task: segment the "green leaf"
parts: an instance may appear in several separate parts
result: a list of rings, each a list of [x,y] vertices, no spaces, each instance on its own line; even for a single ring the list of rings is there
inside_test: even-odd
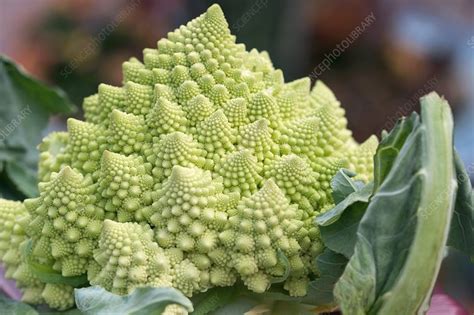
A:
[[[316,217],[316,223],[321,226],[327,226],[337,221],[346,210],[352,205],[358,202],[368,202],[373,190],[373,185],[374,184],[370,183],[365,186],[361,188],[357,187],[358,188],[354,187],[354,190],[341,201],[333,208]],[[343,173],[341,170],[336,175]],[[349,181],[356,185],[350,178]]]
[[[385,179],[392,168],[393,164],[408,136],[413,130],[419,126],[419,118],[418,114],[414,112],[408,119],[404,117],[400,119],[389,134],[384,133],[381,141],[377,149],[374,159],[374,189],[377,190]]]
[[[356,202],[347,208],[342,214],[339,219],[330,225],[320,226],[320,232],[322,240],[325,246],[337,253],[342,254],[349,259],[353,254],[354,249],[357,239],[357,232],[359,224],[367,208],[368,204],[365,202]],[[372,185],[369,186],[372,190]]]
[[[214,288],[203,293],[192,299],[194,310],[191,314],[194,315],[205,315],[217,310],[227,304],[235,297],[236,293],[236,287],[233,286],[231,287]]]
[[[21,200],[25,199],[25,195],[19,191],[11,181],[11,179],[7,176],[6,172],[0,172],[0,197],[5,199],[16,200]]]
[[[37,195],[35,175],[38,155],[36,148],[42,137],[42,131],[46,128],[50,114],[65,114],[73,112],[75,108],[60,89],[48,87],[30,76],[4,56],[0,56],[0,164],[4,165],[4,171],[19,190],[28,197]]]
[[[303,303],[318,305],[326,305],[334,303],[334,299],[333,292],[334,286],[342,274],[348,261],[344,256],[334,252],[329,249],[325,249],[322,254],[317,257],[316,262],[317,268],[320,273],[320,277],[315,280],[311,281],[308,290],[308,295],[302,299]]]
[[[345,169],[340,169],[336,174],[331,181],[332,193],[333,198],[335,203],[337,204],[344,200],[347,196],[353,192],[358,190],[358,185],[357,187],[356,183],[350,178],[355,176],[356,174],[349,170]]]
[[[448,245],[461,251],[471,258],[471,261],[474,261],[474,202],[472,199],[473,190],[470,181],[469,176],[465,169],[462,161],[455,151],[454,157],[456,174],[457,176],[458,189],[456,197],[455,206],[448,239]]]
[[[413,314],[424,311],[440,266],[447,238],[456,189],[456,183],[454,175],[452,134],[452,116],[447,102],[434,93],[421,98],[422,108],[422,123],[416,126],[405,138],[402,145],[396,141],[387,141],[396,138],[390,134],[386,136],[379,152],[390,152],[382,150],[385,144],[394,152],[399,152],[397,156],[388,155],[385,163],[381,158],[375,165],[378,176],[377,188],[361,221],[357,233],[358,237],[354,252],[341,278],[336,285],[335,294],[343,312],[349,314]]]
[[[233,299],[227,303],[221,306],[214,311],[209,313],[211,315],[240,315],[244,314],[260,303],[257,300],[247,296],[240,296],[239,298]]]
[[[0,294],[0,313],[3,315],[19,315],[17,314],[25,315],[38,315],[38,312],[33,308],[27,304],[17,301],[8,298],[2,294]]]
[[[334,290],[334,294],[340,305],[343,313],[362,315],[368,314],[371,307],[375,301],[376,295],[377,267],[373,255],[372,244],[363,236],[359,236],[354,256],[349,262],[340,278],[335,285]]]
[[[337,253],[342,254],[348,258],[352,256],[355,243],[357,239],[357,231],[359,223],[367,207],[368,202],[372,194],[373,186],[372,182],[362,187],[360,184],[349,177],[344,170],[340,170],[334,177],[331,183],[334,194],[338,196],[337,205],[328,211],[316,217],[316,222],[319,226],[322,240],[325,246]]]
[[[252,297],[258,298],[262,301],[278,301],[296,303],[315,306],[329,306],[334,305],[333,287],[340,277],[343,272],[348,260],[347,258],[326,248],[315,260],[315,264],[321,276],[317,278],[309,283],[307,296],[301,297],[293,297],[288,295],[287,292],[278,287],[273,286],[267,291],[260,294],[256,294],[251,292],[247,293]]]
[[[137,288],[128,295],[124,296],[120,296],[109,292],[104,289],[97,286],[93,286],[81,289],[75,289],[75,297],[77,308],[87,315],[107,315],[111,314],[132,315],[156,315],[161,314],[166,307],[171,304],[178,304],[186,308],[189,312],[193,311],[193,307],[191,301],[185,297],[182,293],[175,289],[171,288],[155,288],[147,287]]]
[[[33,169],[25,166],[23,163],[15,161],[10,161],[6,166],[6,171],[10,178],[13,180],[16,187],[19,190],[27,196],[34,196],[38,194],[37,185],[37,180],[36,171]]]
[[[42,309],[42,307],[37,307],[37,309],[36,309],[40,315],[82,315],[83,313],[79,310],[75,308],[64,311],[58,311],[49,309],[50,308],[45,306],[43,307],[48,309],[47,310]]]

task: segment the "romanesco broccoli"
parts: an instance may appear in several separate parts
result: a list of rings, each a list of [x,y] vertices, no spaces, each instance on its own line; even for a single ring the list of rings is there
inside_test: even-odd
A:
[[[216,286],[230,286],[240,279],[252,291],[263,292],[269,288],[273,279],[290,272],[284,286],[292,296],[304,296],[309,279],[317,276],[311,261],[323,248],[318,229],[313,222],[314,216],[332,205],[330,180],[342,166],[355,171],[361,180],[368,181],[372,175],[372,158],[378,142],[374,136],[360,146],[352,139],[342,107],[327,86],[318,81],[312,89],[309,77],[285,83],[282,71],[274,68],[267,52],[247,51],[243,44],[237,44],[218,5],[213,5],[205,13],[158,41],[157,48],[144,49],[143,63],[134,57],[123,63],[123,87],[100,84],[97,93],[84,99],[85,122],[69,118],[66,132],[52,133],[40,144],[39,183],[40,196],[22,203],[0,200],[0,256],[7,269],[7,276],[15,278],[24,293],[23,300],[32,303],[46,303],[55,308],[64,309],[73,305],[72,286],[41,282],[29,268],[28,261],[51,266],[65,277],[87,274],[89,281],[117,294],[126,294],[138,286],[173,286],[189,296]],[[23,257],[21,248],[28,242],[32,248],[28,258]]]

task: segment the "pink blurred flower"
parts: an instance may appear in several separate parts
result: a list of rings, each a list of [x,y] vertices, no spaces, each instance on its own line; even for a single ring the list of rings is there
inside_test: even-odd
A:
[[[449,296],[437,285],[434,290],[432,298],[430,307],[426,315],[469,315],[467,311],[456,301]]]
[[[21,298],[21,293],[17,287],[16,286],[14,281],[5,279],[4,274],[4,270],[3,266],[0,265],[0,292],[4,292],[5,295],[13,299],[18,300]]]

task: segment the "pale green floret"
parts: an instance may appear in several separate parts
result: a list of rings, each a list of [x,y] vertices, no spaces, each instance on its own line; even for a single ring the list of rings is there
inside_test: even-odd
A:
[[[308,95],[311,89],[311,81],[309,77],[305,77],[286,83],[283,87],[283,92],[290,93],[295,101],[295,106],[291,109],[294,113],[295,117],[302,117],[306,116],[310,114],[312,110],[312,106]]]
[[[224,192],[237,192],[242,196],[248,197],[249,196],[258,190],[258,187],[262,180],[262,178],[259,174],[261,173],[262,169],[261,165],[257,162],[257,158],[251,154],[249,150],[244,149],[230,153],[217,164],[214,171],[217,173],[223,178]]]
[[[305,77],[290,82],[285,85],[286,88],[291,90],[295,92],[296,94],[296,98],[298,102],[308,102],[308,93],[310,93],[311,87],[311,81],[309,77]]]
[[[276,101],[278,105],[279,109],[280,116],[282,120],[290,120],[295,118],[299,115],[298,111],[295,110],[298,104],[294,92],[290,91],[283,90],[278,93],[276,97]]]
[[[41,282],[35,275],[31,269],[28,263],[24,261],[24,257],[21,257],[22,260],[18,262],[15,262],[14,266],[15,270],[11,278],[15,280],[17,287],[21,289],[22,295],[21,300],[26,303],[33,304],[41,304],[45,302],[42,296],[43,291],[45,287],[45,283]],[[16,248],[20,256],[25,243],[23,242],[19,248]],[[24,235],[24,239],[26,239],[26,235]]]
[[[175,131],[186,132],[188,123],[186,116],[183,110],[175,103],[164,98],[165,97],[160,97],[151,111],[148,115],[146,119],[146,123],[148,127],[150,135],[155,137]]]
[[[187,315],[188,313],[187,309],[177,304],[170,304],[164,309],[162,315]]]
[[[169,260],[164,251],[156,243],[152,241],[153,233],[149,227],[135,223],[119,223],[106,219],[99,240],[98,247],[94,252],[94,258],[98,264],[98,268],[91,274],[89,274],[89,280],[91,284],[100,286],[116,294],[129,294],[135,287],[147,286],[150,282],[157,286],[167,286],[171,285],[171,277],[166,282],[166,275],[171,274],[171,266]]]
[[[258,192],[247,198],[242,199],[238,205],[236,214],[228,218],[233,231],[222,232],[221,237],[230,248],[233,257],[232,262],[234,267],[250,290],[261,292],[265,291],[270,285],[272,278],[281,275],[271,271],[280,271],[282,268],[275,268],[279,263],[278,254],[279,250],[289,259],[292,274],[304,276],[306,272],[301,257],[301,248],[297,240],[305,235],[299,235],[303,222],[298,219],[296,211],[297,206],[291,205],[288,200],[272,179],[268,179]],[[299,292],[289,292],[293,295]]]
[[[110,115],[113,109],[117,109],[121,110],[124,109],[126,100],[126,94],[124,88],[104,84],[100,84],[98,88],[98,97],[88,98],[84,99],[84,114],[88,122],[101,125],[104,127],[107,127],[109,120]]]
[[[133,114],[128,114],[117,110],[113,110],[110,119],[110,124],[107,137],[108,147],[110,150],[116,153],[121,153],[126,155],[135,154],[139,154],[146,149],[151,141],[151,136],[146,125],[143,116],[137,116]]]
[[[266,91],[262,91],[255,94],[250,100],[248,107],[248,116],[251,123],[255,121],[263,118],[269,120],[272,124],[276,123],[280,120],[279,113],[279,109],[276,101],[271,94]]]
[[[279,157],[273,164],[267,166],[265,172],[265,178],[272,178],[278,186],[293,203],[298,204],[299,209],[303,210],[301,218],[304,220],[313,215],[314,210],[317,206],[317,200],[320,199],[319,193],[316,187],[316,175],[312,170],[310,166],[305,160],[294,154]]]
[[[344,144],[351,138],[351,132],[346,128],[347,124],[347,121],[345,117],[340,117],[336,116],[332,109],[327,106],[323,106],[315,112],[315,116],[319,118],[320,121],[319,130],[317,134],[317,140],[319,149],[323,151],[322,156],[329,156],[337,154],[339,151],[343,151]]]
[[[87,121],[93,122],[97,122],[97,118],[96,115],[98,114],[99,108],[99,95],[98,93],[84,98],[82,105],[82,108],[84,112],[84,115]]]
[[[80,275],[86,272],[88,263],[92,256],[92,251],[101,228],[104,215],[104,211],[98,207],[94,192],[95,186],[91,183],[90,178],[85,178],[79,173],[67,166],[57,174],[53,174],[50,181],[42,183],[39,187],[40,191],[40,197],[24,203],[31,216],[27,232],[33,238],[33,255],[46,264],[54,261],[54,268],[62,272],[63,276],[71,276]]]
[[[146,69],[144,64],[143,64],[137,59],[132,57],[129,61],[124,62],[122,67],[123,79],[124,82],[132,81],[141,84],[149,84],[153,83],[153,74],[151,70]]]
[[[316,180],[317,182],[315,186],[319,193],[319,199],[316,200],[318,204],[317,208],[321,211],[322,208],[327,208],[327,206],[331,205],[333,201],[332,198],[331,181],[338,171],[343,168],[347,168],[347,161],[336,157],[331,157],[327,158],[319,158],[311,162],[310,164],[316,175]]]
[[[183,105],[185,104],[194,97],[201,94],[200,88],[198,84],[195,81],[191,80],[186,80],[180,85],[176,91],[176,95],[179,102],[179,104]]]
[[[126,95],[127,112],[135,115],[146,116],[150,111],[152,107],[154,94],[152,86],[140,84],[130,81],[126,83],[124,87]]]
[[[104,150],[106,149],[107,143],[106,130],[100,126],[90,123],[84,122],[71,118],[69,118],[67,122],[67,127],[69,138],[64,152],[57,157],[61,165],[66,164],[84,174],[90,174],[94,176],[94,173],[98,170],[100,163],[100,159]],[[59,171],[60,169],[54,170]]]
[[[223,187],[221,183],[211,178],[211,174],[196,168],[187,168],[179,166],[174,166],[171,175],[154,197],[156,201],[146,210],[150,213],[149,220],[155,228],[155,238],[160,246],[166,248],[176,248],[198,268],[198,283],[186,284],[187,290],[186,294],[191,295],[194,290],[203,290],[207,288],[210,282],[214,285],[229,285],[235,281],[235,276],[233,276],[230,267],[226,265],[230,258],[229,254],[223,251],[224,256],[221,261],[215,257],[216,253],[222,250],[219,243],[218,234],[227,224],[227,214],[224,210],[227,204],[234,202],[233,198],[222,195]]]
[[[225,104],[223,108],[224,112],[230,123],[233,128],[238,128],[249,123],[250,121],[248,117],[247,110],[247,104],[245,99],[241,97],[238,97],[231,100]]]
[[[377,139],[373,136],[359,146],[352,137],[341,105],[329,88],[319,81],[312,87],[308,77],[285,83],[281,70],[274,68],[267,52],[247,51],[244,44],[237,44],[219,5],[213,5],[203,14],[159,40],[155,48],[145,48],[142,62],[135,57],[123,63],[123,87],[100,84],[97,93],[84,99],[85,122],[69,118],[66,132],[53,133],[40,143],[39,184],[40,196],[20,204],[0,204],[0,232],[0,256],[7,269],[7,275],[16,279],[24,294],[23,300],[32,303],[47,303],[52,307],[64,309],[72,305],[72,287],[40,282],[20,252],[30,250],[28,261],[52,267],[64,276],[81,276],[86,273],[90,281],[116,293],[125,294],[138,286],[173,286],[189,296],[217,286],[230,286],[241,280],[251,291],[262,292],[269,288],[274,278],[285,275],[285,255],[291,267],[285,287],[292,296],[305,295],[308,281],[319,275],[312,261],[323,249],[318,228],[314,224],[314,216],[329,209],[333,203],[330,182],[339,169],[347,168],[357,173],[357,179],[371,181]]]
[[[39,181],[48,181],[52,172],[55,172],[59,170],[61,166],[61,154],[63,154],[66,146],[67,146],[69,136],[67,132],[53,132],[46,136],[38,146],[39,153],[39,164],[38,175]]]
[[[241,195],[239,192],[227,192],[224,194],[220,194],[217,198],[216,208],[220,211],[226,212],[229,216],[235,213],[236,208],[239,201],[240,201]],[[225,187],[224,190],[225,192]]]
[[[251,153],[257,157],[258,162],[269,163],[280,153],[279,147],[272,136],[268,120],[263,118],[240,128],[238,140],[239,147],[250,150]]]
[[[345,110],[341,106],[340,102],[337,99],[334,94],[322,81],[318,80],[311,91],[309,99],[313,106],[317,108],[319,107],[326,106],[331,109],[333,114],[340,118],[345,118]]]
[[[309,116],[297,119],[284,123],[279,130],[280,134],[279,141],[282,153],[293,153],[298,155],[307,157],[310,160],[314,160],[319,156],[325,155],[323,149],[318,146],[318,135],[321,123],[319,118],[315,116]]]
[[[164,98],[170,101],[176,101],[176,96],[175,96],[173,88],[169,86],[162,84],[156,84],[154,87],[154,91],[155,99]]]
[[[207,169],[212,167],[213,161],[206,159],[207,152],[201,148],[201,145],[195,141],[192,136],[179,132],[175,132],[161,136],[157,143],[154,144],[151,150],[145,152],[148,162],[153,164],[152,173],[155,182],[160,182],[171,174],[173,166],[178,165],[186,167],[198,167]]]
[[[63,292],[56,292],[51,290],[50,285],[42,283],[33,273],[26,259],[24,246],[27,246],[27,236],[25,232],[29,218],[27,211],[22,203],[0,199],[0,237],[0,259],[5,267],[5,278],[14,279],[18,288],[22,291],[22,301],[27,303],[36,304],[47,303],[51,306],[60,309],[66,309],[72,306],[74,303],[72,291],[72,287],[68,286],[64,286]],[[5,244],[9,247],[5,251]]]
[[[150,214],[150,223],[155,226],[156,238],[159,244],[164,247],[176,246],[185,252],[197,250],[202,253],[207,253],[217,246],[216,229],[223,228],[227,221],[227,213],[218,210],[216,206],[223,191],[222,183],[211,178],[211,173],[197,168],[189,168],[178,166],[174,166],[170,175],[161,188],[153,195],[155,202],[151,205]]]
[[[218,110],[204,121],[198,126],[196,140],[202,144],[207,153],[206,157],[216,162],[220,160],[228,152],[235,150],[234,144],[236,141],[236,130],[232,128],[223,111],[222,110]]]
[[[373,135],[374,136],[369,137],[365,142],[346,153],[345,157],[348,162],[348,168],[356,173],[357,175],[354,179],[359,179],[365,182],[370,182],[373,178],[374,168],[373,158],[379,143],[377,137]]]
[[[11,244],[11,237],[13,233],[15,225],[15,221],[17,217],[23,214],[24,210],[22,203],[18,202],[0,199],[0,236],[0,258],[6,254],[10,248]],[[1,260],[5,262],[4,258]]]
[[[119,222],[134,221],[143,221],[144,219],[140,211],[144,206],[151,203],[151,189],[154,183],[153,177],[148,174],[147,167],[143,162],[141,157],[129,156],[125,156],[107,151],[104,151],[98,183],[97,191],[98,195],[98,206],[106,211],[106,217],[111,218],[116,218]]]
[[[68,285],[64,284],[59,284],[47,283],[42,293],[42,297],[47,305],[55,309],[61,310],[65,310],[71,308],[74,304],[74,288]]]
[[[222,84],[215,84],[211,89],[208,94],[209,99],[217,106],[220,108],[221,107],[229,100],[230,96],[228,91],[226,87]]]
[[[187,103],[184,107],[185,114],[190,126],[189,131],[194,134],[196,131],[196,126],[210,116],[214,111],[214,106],[206,96],[202,95],[197,95],[187,102]]]
[[[9,279],[15,279],[17,287],[23,292],[22,300],[25,302],[38,304],[44,302],[41,295],[45,285],[38,280],[32,273],[29,267],[25,262],[22,256],[22,248],[27,238],[25,231],[25,222],[29,220],[27,211],[22,203],[18,202],[0,199],[0,258],[5,268],[5,277]]]

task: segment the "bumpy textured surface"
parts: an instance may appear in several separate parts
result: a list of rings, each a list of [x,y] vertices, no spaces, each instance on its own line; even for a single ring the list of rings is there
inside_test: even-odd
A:
[[[330,180],[342,166],[355,171],[361,180],[370,181],[372,173],[372,157],[378,144],[375,136],[360,146],[352,139],[342,107],[328,87],[318,81],[312,89],[309,77],[285,83],[282,71],[274,69],[267,52],[249,51],[232,36],[220,7],[214,4],[205,13],[158,41],[157,48],[144,49],[143,63],[134,57],[123,64],[123,87],[100,84],[98,93],[84,99],[85,121],[68,119],[68,131],[50,134],[40,146],[39,183],[40,197],[20,203],[0,202],[0,251],[9,276],[17,279],[25,294],[23,299],[35,303],[45,302],[62,310],[72,304],[71,287],[44,283],[35,278],[21,254],[20,248],[26,241],[31,247],[29,261],[50,266],[65,277],[87,274],[89,281],[115,293],[126,294],[139,285],[174,286],[189,296],[216,286],[229,286],[241,279],[250,290],[263,293],[277,279],[290,272],[284,287],[294,296],[305,295],[307,282],[316,275],[311,261],[323,248],[313,221],[315,215],[331,206]]]
[[[22,291],[22,301],[27,303],[36,304],[46,303],[55,308],[61,310],[67,309],[74,305],[73,292],[73,287],[67,285],[53,284],[46,284],[41,282],[28,262],[28,257],[25,257],[26,249],[29,245],[29,241],[25,231],[28,227],[27,225],[30,220],[28,212],[22,203],[0,199],[0,226],[2,227],[0,235],[0,258],[6,269],[5,277],[11,279],[15,279],[17,285]]]

